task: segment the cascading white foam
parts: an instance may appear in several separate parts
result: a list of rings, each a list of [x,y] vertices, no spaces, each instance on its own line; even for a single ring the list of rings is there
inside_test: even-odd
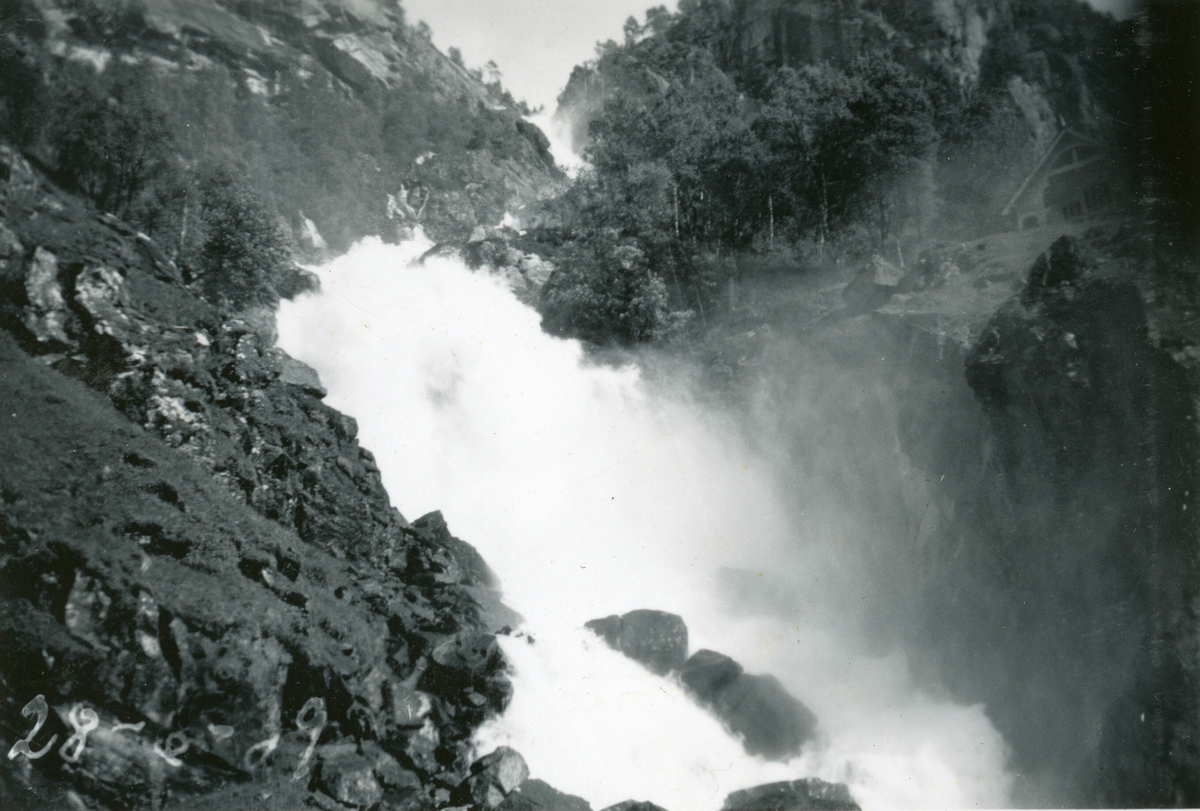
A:
[[[585,163],[582,157],[574,151],[567,123],[553,114],[546,112],[542,112],[531,116],[527,119],[539,128],[547,138],[551,154],[555,161],[556,165],[563,169],[570,177],[575,177],[583,167]]]
[[[828,542],[825,525],[791,527],[772,466],[740,445],[728,418],[647,386],[635,368],[614,369],[589,363],[580,345],[544,335],[537,314],[516,299],[502,281],[446,257],[415,261],[430,245],[421,236],[399,247],[368,239],[319,271],[323,292],[280,307],[280,345],[317,369],[329,391],[328,403],[358,418],[362,443],[374,451],[390,494],[407,516],[442,508],[454,533],[477,546],[502,579],[507,602],[524,615],[533,644],[520,637],[502,640],[516,673],[511,708],[478,733],[482,750],[504,742],[523,752],[534,775],[601,808],[629,797],[652,801],[674,811],[717,809],[728,792],[761,783],[811,776],[846,782],[863,807],[953,807],[1005,805],[1008,794],[1004,744],[979,707],[961,707],[924,697],[909,681],[903,657],[871,658],[857,651],[821,620],[839,609],[798,595],[788,614],[756,615],[729,603],[720,573],[801,565],[797,536],[810,533],[809,547]],[[651,675],[580,629],[586,620],[639,608],[678,612],[689,625],[692,651],[705,646],[730,654],[753,672],[772,672],[821,719],[822,738],[789,763],[770,763],[748,756],[709,714],[689,702],[676,682]]]

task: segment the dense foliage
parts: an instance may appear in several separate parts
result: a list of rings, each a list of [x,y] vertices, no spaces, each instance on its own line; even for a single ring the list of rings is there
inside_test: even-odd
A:
[[[496,67],[473,71],[494,101],[448,95],[434,73],[418,68],[406,83],[388,90],[382,84],[352,88],[324,70],[278,70],[268,80],[210,59],[199,69],[177,70],[144,58],[122,59],[126,47],[155,39],[136,3],[118,14],[110,4],[81,0],[73,5],[73,35],[112,54],[104,63],[91,64],[44,46],[49,29],[38,11],[26,2],[0,5],[0,133],[43,164],[59,180],[153,237],[207,295],[232,306],[274,299],[278,246],[303,249],[295,235],[311,219],[330,248],[341,251],[366,234],[396,236],[397,224],[388,219],[387,199],[404,189],[431,234],[465,237],[479,220],[499,219],[510,192],[501,182],[481,183],[480,167],[527,155],[531,145],[515,125],[520,104],[502,87]],[[205,237],[235,224],[245,233],[206,245]],[[265,256],[268,267],[251,269],[249,256]],[[400,34],[422,37],[419,25]]]
[[[933,239],[963,238],[1004,228],[997,215],[1037,157],[1033,134],[1008,85],[1014,78],[1035,83],[1063,107],[1095,115],[1115,108],[1116,100],[1084,110],[1076,69],[1112,80],[1105,93],[1116,98],[1124,82],[1111,30],[1075,2],[1014,2],[1015,29],[1000,27],[982,60],[980,78],[968,85],[945,64],[919,57],[899,41],[837,60],[795,66],[741,53],[732,34],[737,8],[717,0],[682,0],[677,14],[660,7],[626,23],[624,43],[601,43],[595,61],[577,69],[561,102],[589,122],[584,155],[590,167],[563,198],[566,234],[592,255],[604,244],[646,257],[647,266],[623,284],[667,290],[667,305],[656,311],[663,322],[703,325],[739,272],[734,255],[789,255],[799,269],[856,262],[879,253],[902,266]],[[573,315],[599,281],[573,267],[543,296],[542,309],[548,330],[601,342],[628,342],[622,312],[602,324]],[[1059,59],[1053,49],[1068,47],[1084,62]],[[593,261],[607,275],[621,263]],[[677,334],[665,327],[647,334]]]
[[[200,205],[197,214],[203,229],[195,264],[201,288],[209,298],[239,309],[256,305],[275,306],[278,298],[274,283],[290,263],[290,252],[286,235],[271,210],[253,190],[240,183],[227,171],[218,170],[205,175],[199,182]]]

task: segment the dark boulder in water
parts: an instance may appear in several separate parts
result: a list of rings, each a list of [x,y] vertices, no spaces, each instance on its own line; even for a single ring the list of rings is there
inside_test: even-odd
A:
[[[775,760],[785,760],[798,754],[803,744],[814,737],[818,719],[804,704],[789,694],[775,677],[768,675],[751,675],[743,673],[715,692],[709,702],[712,711],[735,733],[743,736],[743,744],[747,752]]]
[[[785,782],[777,782],[734,792],[729,795],[722,806],[722,811],[858,811],[860,807],[854,801],[845,784],[833,784],[813,778]]]
[[[587,622],[585,627],[597,634],[609,645],[660,676],[682,668],[687,657],[688,641],[687,627],[680,616],[661,611],[640,609],[619,616],[615,615]]]
[[[623,615],[589,621],[585,627],[597,634],[609,645],[659,675],[676,672],[693,699],[716,715],[732,733],[741,737],[746,752],[773,760],[785,760],[799,754],[802,746],[814,737],[818,719],[804,704],[789,694],[774,676],[745,674],[742,666],[727,655],[704,649],[687,659],[687,627],[679,616],[660,611],[636,610]]]
[[[731,731],[742,736],[747,752],[771,759],[784,760],[798,754],[803,744],[814,736],[818,719],[805,705],[795,698],[771,675],[746,675],[741,665],[728,656],[709,650],[701,650],[688,659],[679,676],[694,700],[707,707],[724,722]]]
[[[706,649],[702,649],[691,656],[686,662],[680,675],[681,680],[694,699],[702,703],[709,703],[717,691],[726,686],[744,673],[743,667],[729,656]]]
[[[667,811],[654,803],[628,800],[602,809],[602,811]]]

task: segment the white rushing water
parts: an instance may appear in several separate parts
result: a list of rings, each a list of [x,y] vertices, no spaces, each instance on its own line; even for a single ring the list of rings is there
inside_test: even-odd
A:
[[[911,683],[903,656],[871,657],[857,650],[829,621],[841,608],[797,576],[782,579],[796,589],[786,611],[758,614],[731,598],[724,572],[741,572],[741,582],[803,569],[806,550],[827,553],[837,541],[837,516],[788,519],[777,468],[739,443],[728,418],[646,384],[636,368],[616,369],[589,364],[580,345],[543,334],[537,314],[516,299],[501,280],[445,257],[414,262],[431,245],[421,237],[398,247],[369,239],[319,270],[323,292],[280,307],[280,345],[317,369],[330,393],[326,402],[358,419],[362,444],[374,452],[393,500],[408,518],[440,508],[454,533],[477,547],[502,579],[506,602],[522,614],[534,645],[521,638],[501,639],[515,670],[515,696],[509,710],[478,733],[481,752],[506,743],[523,753],[534,776],[588,800],[596,810],[625,799],[650,800],[673,811],[717,810],[728,792],[762,783],[813,776],[847,783],[863,808],[1003,806],[1009,801],[1004,744],[979,706],[964,707],[927,697]],[[691,651],[706,647],[732,655],[752,673],[774,674],[820,718],[820,738],[790,763],[770,763],[747,755],[710,715],[690,702],[674,680],[655,677],[581,630],[584,621],[637,608],[654,608],[680,614],[689,625]]]

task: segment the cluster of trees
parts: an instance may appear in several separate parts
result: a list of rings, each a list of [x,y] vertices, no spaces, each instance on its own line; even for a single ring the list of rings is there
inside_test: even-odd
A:
[[[190,161],[185,158],[158,89],[148,73],[118,64],[100,74],[88,67],[67,63],[50,68],[24,60],[10,49],[0,55],[1,68],[18,79],[4,96],[3,123],[11,138],[41,157],[60,182],[88,197],[101,209],[120,216],[151,235],[168,250],[198,291],[215,303],[233,309],[277,303],[276,283],[292,274],[292,248],[287,226],[268,202],[219,157]]]
[[[575,84],[589,89],[565,100],[591,117],[585,156],[590,166],[562,200],[568,237],[590,256],[603,244],[637,252],[646,262],[623,287],[632,311],[666,290],[666,304],[652,308],[662,323],[640,334],[667,335],[681,323],[704,325],[738,263],[721,259],[737,252],[774,252],[803,257],[795,266],[842,263],[880,252],[901,265],[932,238],[965,238],[1000,226],[998,212],[1034,159],[1031,133],[1006,84],[1023,70],[1044,70],[1046,60],[1031,59],[1026,33],[998,35],[983,60],[981,81],[968,89],[944,66],[883,48],[837,64],[777,65],[736,51],[736,8],[720,0],[681,0],[678,13],[651,8],[643,24],[630,17],[623,41],[600,44],[594,64],[578,69]],[[589,274],[573,269],[546,293],[542,309],[548,329],[600,343],[628,343],[636,339],[618,318],[605,324],[575,313],[589,297],[569,286],[596,287]],[[1014,4],[1023,32],[1053,32],[1060,16],[1071,41],[1098,30],[1093,16],[1058,1],[1046,9],[1031,0]],[[1088,72],[1120,83],[1112,45],[1075,43]],[[1075,86],[1071,80],[1031,77],[1049,88]],[[609,275],[618,264],[596,260],[590,265]]]
[[[603,324],[576,314],[589,296],[568,294],[567,286],[595,287],[595,280],[577,269],[548,289],[542,306],[547,329],[600,343],[629,343],[644,335],[666,335],[683,323],[704,324],[731,264],[712,261],[714,255],[808,242],[822,258],[837,241],[837,250],[880,250],[906,232],[923,230],[934,208],[932,170],[939,136],[927,82],[884,54],[866,54],[844,70],[827,64],[775,70],[756,95],[718,65],[712,49],[691,40],[701,31],[692,23],[681,37],[669,37],[675,26],[695,20],[657,10],[642,27],[632,20],[626,27],[626,44],[602,46],[599,68],[642,80],[648,92],[611,94],[592,121],[585,155],[590,165],[565,198],[571,232],[581,249],[593,253],[606,244],[644,256],[648,265],[622,286],[632,311],[665,292],[666,301],[652,309],[660,323],[633,335],[619,317]],[[591,264],[611,276],[614,263],[596,260]]]
[[[292,228],[301,213],[316,222],[331,249],[342,250],[364,235],[395,233],[384,202],[402,186],[456,200],[477,180],[471,152],[487,150],[499,158],[516,157],[529,148],[512,114],[464,97],[447,101],[435,78],[418,74],[400,88],[371,87],[352,92],[324,72],[303,78],[286,70],[257,84],[240,72],[216,63],[195,71],[161,72],[146,64],[129,65],[114,57],[102,69],[49,54],[41,44],[47,33],[38,13],[18,2],[0,8],[0,132],[57,174],[58,180],[88,196],[100,208],[122,217],[161,243],[203,294],[232,306],[270,302],[294,280],[285,257],[296,245]],[[82,2],[80,36],[105,45],[137,40],[146,29],[135,6],[118,17]],[[430,205],[426,226],[443,235],[471,231],[454,208]],[[495,75],[490,77],[497,99],[511,99]],[[504,189],[484,202],[502,210]]]

